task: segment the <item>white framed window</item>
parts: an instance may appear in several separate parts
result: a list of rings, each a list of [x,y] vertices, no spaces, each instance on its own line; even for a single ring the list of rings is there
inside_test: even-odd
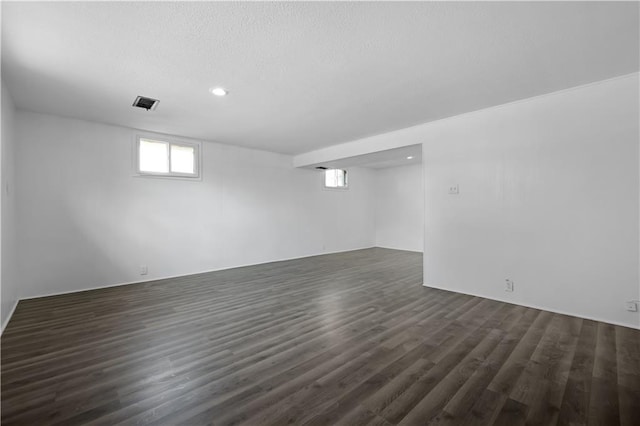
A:
[[[157,139],[152,137],[138,136],[136,139],[135,156],[136,174],[146,176],[190,178],[200,178],[200,162],[201,144],[197,142],[173,141]]]
[[[331,189],[348,189],[348,184],[347,171],[342,169],[328,169],[324,171],[324,187]]]

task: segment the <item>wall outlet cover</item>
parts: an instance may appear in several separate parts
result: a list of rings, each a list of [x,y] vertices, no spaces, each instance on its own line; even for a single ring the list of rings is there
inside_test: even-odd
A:
[[[625,303],[626,309],[627,311],[632,312],[637,312],[638,310],[638,302],[634,301],[629,301]]]
[[[508,292],[513,292],[514,290],[514,284],[512,280],[508,279],[506,279],[505,282],[505,291]]]

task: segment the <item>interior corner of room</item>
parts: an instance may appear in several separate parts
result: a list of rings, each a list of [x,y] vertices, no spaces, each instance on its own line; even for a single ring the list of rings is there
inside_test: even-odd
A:
[[[2,328],[3,424],[156,421],[165,424],[205,424],[218,416],[222,424],[359,424],[422,424],[443,416],[460,425],[480,411],[471,401],[492,399],[479,425],[518,416],[522,423],[556,424],[545,415],[552,411],[568,424],[599,418],[605,424],[632,424],[640,390],[640,48],[638,2],[505,3],[178,3],[2,3],[0,320]],[[581,355],[601,378],[581,377],[571,366]],[[553,393],[555,399],[546,402],[526,390],[539,385]],[[393,388],[394,384],[415,374],[430,381]],[[139,37],[137,17],[151,25],[149,38]],[[574,402],[584,378],[591,400]],[[615,387],[613,406],[595,401]],[[555,379],[541,379],[540,362]]]

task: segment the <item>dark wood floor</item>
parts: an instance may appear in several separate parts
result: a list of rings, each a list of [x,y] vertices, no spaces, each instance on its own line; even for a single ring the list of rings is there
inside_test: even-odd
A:
[[[301,424],[387,425],[392,424],[485,424],[640,425],[640,331],[464,295],[422,287],[421,254],[383,249],[370,249],[72,294],[20,302],[2,338],[2,424],[159,424],[170,425],[229,424],[268,425]]]

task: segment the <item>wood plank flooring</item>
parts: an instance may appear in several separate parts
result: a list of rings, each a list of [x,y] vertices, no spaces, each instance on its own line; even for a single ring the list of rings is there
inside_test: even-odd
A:
[[[1,374],[2,424],[44,425],[48,424],[269,425],[299,424],[318,425],[408,425],[421,424],[444,425],[640,425],[640,331],[435,289],[422,288],[421,254],[376,248],[222,271],[20,302],[1,340]]]

